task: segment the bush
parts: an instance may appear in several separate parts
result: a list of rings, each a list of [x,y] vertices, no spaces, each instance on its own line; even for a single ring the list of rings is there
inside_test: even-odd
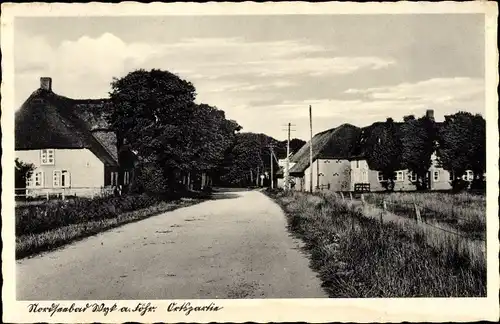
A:
[[[158,202],[156,198],[143,194],[141,195],[129,195],[121,197],[103,197],[91,199],[78,198],[74,200],[52,202],[50,201],[40,205],[22,206],[16,207],[15,213],[16,221],[16,235],[34,234],[43,232],[68,225],[112,218],[114,218],[123,213],[143,208],[148,207]]]

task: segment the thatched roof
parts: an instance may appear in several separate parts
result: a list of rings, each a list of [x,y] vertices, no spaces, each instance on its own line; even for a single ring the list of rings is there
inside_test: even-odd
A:
[[[382,136],[386,122],[376,122],[368,126],[361,128],[348,124],[344,124],[338,127],[327,130],[317,134],[312,138],[313,146],[313,161],[320,159],[347,159],[351,160],[362,159],[366,159],[370,150],[373,148],[376,142]],[[297,163],[290,169],[290,175],[301,176],[309,165],[309,152],[310,142],[308,142],[291,158],[291,162]],[[393,122],[398,131],[402,131],[401,128],[404,122]],[[435,126],[439,129],[442,125],[442,122],[435,122]],[[277,173],[278,177],[282,176],[284,170],[280,169]]]
[[[356,148],[354,149],[350,158],[354,160],[355,159],[365,159],[369,150],[371,150],[380,136],[384,133],[385,122],[376,122],[368,126],[361,128],[361,129],[357,143]],[[394,122],[395,126],[399,129],[403,123]]]
[[[107,99],[97,100],[75,100],[58,95],[49,90],[38,89],[27,99],[15,116],[15,150],[52,148],[59,149],[86,148],[90,150],[104,163],[109,166],[118,166],[116,142],[113,138],[114,134],[105,128],[104,119],[95,117],[88,112],[99,110],[103,111],[103,105],[107,103]],[[91,128],[99,128],[100,132],[92,133]]]
[[[336,128],[333,128],[317,134],[312,138],[313,160],[322,159],[349,159],[356,147],[360,133],[360,129],[358,127],[348,124],[344,124]],[[309,153],[310,147],[310,142],[307,142],[291,159],[292,162],[296,163],[290,170],[290,175],[302,175],[309,165],[310,159]]]

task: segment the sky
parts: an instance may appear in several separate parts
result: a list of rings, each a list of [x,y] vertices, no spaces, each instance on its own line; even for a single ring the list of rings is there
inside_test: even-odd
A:
[[[417,14],[337,15],[322,15],[180,16],[144,17],[16,17],[14,27],[15,86],[15,105],[19,108],[29,95],[39,87],[39,77],[50,76],[54,93],[74,98],[104,98],[108,96],[111,81],[137,69],[163,69],[193,83],[197,91],[197,101],[215,106],[225,111],[226,117],[237,121],[245,131],[264,133],[280,140],[286,139],[286,123],[293,123],[291,136],[307,140],[309,136],[308,106],[313,106],[313,134],[347,123],[362,127],[390,117],[397,121],[410,114],[421,116],[428,109],[433,109],[437,120],[443,120],[444,116],[462,110],[484,114],[485,109],[484,36],[484,14]]]

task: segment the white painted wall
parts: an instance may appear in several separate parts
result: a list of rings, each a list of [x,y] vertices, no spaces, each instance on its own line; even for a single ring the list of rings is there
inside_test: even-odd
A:
[[[366,160],[354,160],[350,162],[351,173],[350,190],[354,192],[355,186],[355,184],[362,183],[370,183],[370,170],[368,166],[368,164]]]
[[[22,162],[35,164],[36,171],[43,171],[43,188],[50,189],[51,192],[58,190],[60,188],[54,188],[53,181],[53,172],[56,170],[60,171],[65,170],[70,173],[70,181],[71,187],[88,187],[99,188],[104,186],[104,163],[100,160],[88,149],[55,149],[53,165],[41,165],[41,150],[23,150],[15,151],[15,156]]]
[[[378,177],[378,171],[369,169],[368,165],[366,160],[360,160],[359,162],[351,161],[351,180],[352,178],[350,189],[354,191],[354,184],[362,182],[359,180],[366,180],[366,172],[368,175],[368,183],[370,183],[370,191],[386,191]],[[451,189],[449,172],[437,166],[437,161],[435,155],[433,155],[431,168],[429,169],[431,180],[431,190],[446,190]],[[408,170],[398,170],[403,173],[402,179],[395,179],[394,191],[409,191],[416,190],[416,186],[411,181],[409,177],[410,175]],[[437,172],[437,178],[434,177],[435,172]]]
[[[350,163],[348,160],[334,159],[318,159],[313,162],[312,169],[313,174],[312,179],[313,190],[316,191],[318,186],[324,190],[328,190],[328,186],[329,185],[329,190],[336,191],[348,191],[350,188]],[[304,172],[304,178],[303,183],[304,185],[303,190],[309,191],[310,185],[310,166]],[[296,189],[301,190],[296,187]]]

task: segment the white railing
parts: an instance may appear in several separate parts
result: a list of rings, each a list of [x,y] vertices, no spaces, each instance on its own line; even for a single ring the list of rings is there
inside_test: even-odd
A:
[[[57,198],[61,199],[65,199],[71,197],[81,197],[92,198],[112,195],[114,191],[114,187],[110,186],[105,186],[101,187],[76,187],[54,188],[37,187],[19,188],[15,188],[15,197],[38,198],[43,198],[47,200]]]

